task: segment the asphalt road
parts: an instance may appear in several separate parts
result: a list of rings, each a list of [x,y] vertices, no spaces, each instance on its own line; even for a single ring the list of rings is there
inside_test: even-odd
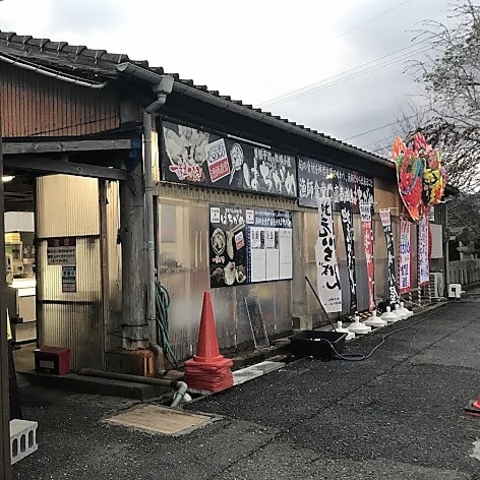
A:
[[[122,479],[255,480],[312,479],[453,480],[480,479],[480,442],[475,454],[476,441],[480,440],[480,419],[463,416],[463,407],[480,392],[480,302],[466,301],[435,310],[429,318],[393,336],[368,360],[361,362],[299,360],[263,377],[189,406],[189,410],[220,415],[222,419],[178,438],[152,435],[102,422],[105,416],[127,407],[129,402],[122,399],[61,392],[32,387],[22,388],[25,416],[39,422],[39,451],[14,466],[14,479],[25,480],[91,480]],[[351,343],[348,350],[367,352],[379,342],[383,333],[414,324],[418,316]]]

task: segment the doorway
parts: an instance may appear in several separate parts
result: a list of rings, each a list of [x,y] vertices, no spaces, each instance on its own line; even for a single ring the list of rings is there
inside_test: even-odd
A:
[[[15,348],[15,363],[17,371],[34,370],[34,349],[45,346],[70,349],[72,372],[82,368],[105,369],[105,354],[111,341],[108,331],[116,329],[109,322],[119,323],[121,295],[119,246],[116,241],[119,213],[118,184],[94,178],[65,175],[47,175],[23,174],[17,172],[4,182],[6,203],[6,228],[7,260],[11,271],[7,272],[7,295]]]

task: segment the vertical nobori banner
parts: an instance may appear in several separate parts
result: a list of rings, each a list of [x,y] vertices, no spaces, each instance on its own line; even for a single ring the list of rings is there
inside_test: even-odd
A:
[[[375,307],[374,292],[374,275],[373,252],[372,218],[372,204],[369,202],[360,202],[360,209],[363,241],[365,252],[367,275],[368,279],[369,305],[369,310],[373,310]]]
[[[346,261],[349,280],[350,301],[349,306],[350,313],[356,312],[357,308],[357,297],[356,274],[356,265],[355,254],[354,237],[353,212],[351,204],[347,203],[342,203],[340,209],[343,230],[346,250]]]
[[[402,220],[400,224],[400,249],[399,256],[400,254],[399,271],[399,288],[400,294],[411,292],[411,222]]]
[[[391,214],[389,209],[383,209],[379,211],[386,242],[387,258],[388,291],[388,297],[391,302],[396,302],[398,297],[397,292],[396,269],[395,263],[394,248]]]
[[[318,201],[319,225],[319,232],[317,241],[315,247],[315,253],[317,269],[317,288],[319,298],[324,308],[327,313],[341,312],[342,308],[342,296],[339,272],[336,254],[333,215],[333,207],[331,198],[320,198]]]
[[[418,271],[419,275],[418,282],[419,286],[423,286],[429,283],[429,217],[427,213],[426,215],[422,216],[419,222],[418,227]]]

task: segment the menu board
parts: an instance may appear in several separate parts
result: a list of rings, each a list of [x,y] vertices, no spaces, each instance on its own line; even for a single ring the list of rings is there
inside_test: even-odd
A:
[[[249,247],[248,251],[250,263],[249,274],[249,283],[255,283],[291,279],[293,266],[292,254],[293,246],[293,229],[291,212],[274,210],[249,209],[246,213],[249,235]]]
[[[258,145],[226,135],[222,136],[217,134],[171,122],[163,121],[162,154],[162,180],[209,187],[297,198],[296,157],[269,148],[271,147]]]
[[[212,288],[235,286],[244,284],[274,281],[291,279],[293,268],[292,251],[293,229],[291,212],[275,210],[259,209],[252,209],[241,207],[211,205],[210,210],[210,275]]]

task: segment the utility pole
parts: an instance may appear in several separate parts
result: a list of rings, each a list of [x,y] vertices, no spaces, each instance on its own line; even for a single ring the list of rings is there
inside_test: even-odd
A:
[[[4,212],[4,190],[3,181],[0,181],[0,448],[0,478],[3,480],[11,480],[10,438],[10,431],[9,424],[10,420],[9,403],[9,379],[8,356],[7,327],[5,292],[6,294],[5,251]],[[1,89],[0,91],[0,178],[3,174],[2,133],[1,98]],[[1,88],[1,71],[0,69],[0,90]]]

